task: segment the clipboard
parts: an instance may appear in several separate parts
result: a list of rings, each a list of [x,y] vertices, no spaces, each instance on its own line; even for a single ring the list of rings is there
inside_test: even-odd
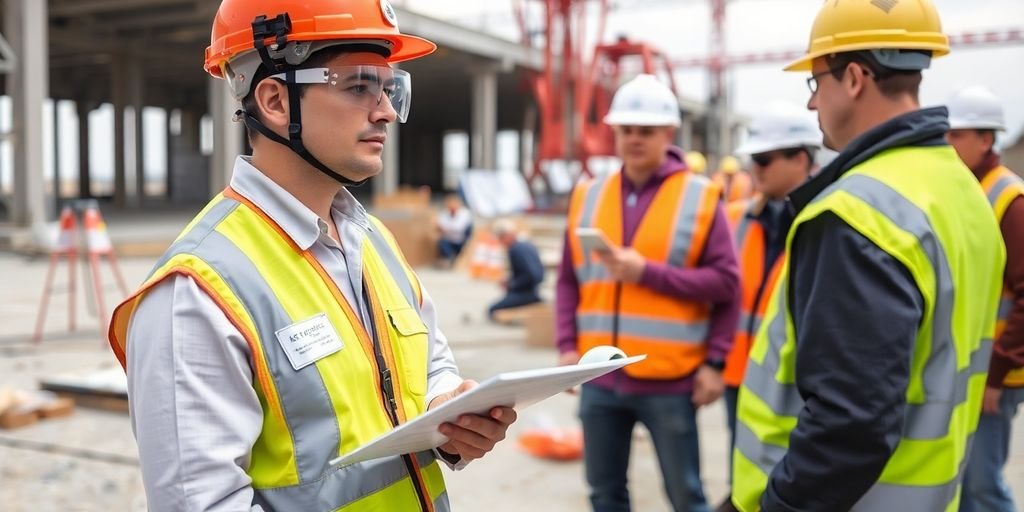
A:
[[[369,460],[433,449],[447,442],[448,438],[438,431],[441,424],[455,421],[458,417],[468,414],[487,415],[492,408],[501,406],[512,407],[518,411],[578,385],[644,359],[646,355],[596,362],[541,369],[502,373],[484,381],[476,387],[396,428],[380,436],[349,453],[330,461],[330,466],[345,466]]]

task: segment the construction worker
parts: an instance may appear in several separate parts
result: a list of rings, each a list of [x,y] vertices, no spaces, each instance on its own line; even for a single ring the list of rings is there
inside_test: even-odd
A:
[[[733,477],[733,502],[740,511],[823,510],[926,512],[955,510],[959,503],[959,484],[980,412],[1005,259],[999,228],[978,183],[943,138],[950,127],[945,107],[921,109],[917,96],[923,73],[933,58],[948,54],[949,44],[932,0],[824,2],[813,25],[808,52],[786,69],[811,73],[809,109],[816,111],[826,146],[841,153],[815,176],[788,196],[795,218],[789,233],[781,274],[752,347],[739,399]]]
[[[734,156],[729,155],[722,158],[720,163],[718,172],[713,176],[713,180],[722,190],[722,199],[727,203],[749,199],[754,195],[754,186],[753,181],[749,174],[743,171],[739,159]]]
[[[707,165],[706,157],[701,153],[697,151],[687,151],[684,156],[684,160],[689,170],[694,173],[701,174],[705,174]]]
[[[1004,275],[1004,288],[998,315],[994,349],[991,358],[980,419],[965,474],[960,510],[966,512],[982,511],[1009,512],[1018,510],[1002,473],[1008,457],[1013,418],[1024,399],[1024,282],[1024,180],[1002,165],[994,147],[997,132],[1006,130],[1002,105],[996,97],[984,87],[967,87],[955,94],[948,104],[951,129],[946,138],[983,187],[999,222],[1006,247],[1007,263]]]
[[[633,427],[639,421],[647,427],[655,446],[669,500],[677,512],[709,511],[701,484],[696,409],[719,399],[723,388],[721,373],[738,317],[738,272],[729,230],[719,198],[719,190],[702,176],[686,171],[682,151],[671,145],[680,122],[678,101],[670,89],[651,75],[641,75],[619,88],[604,122],[614,128],[617,153],[623,161],[622,171],[577,185],[571,198],[566,241],[556,289],[556,325],[560,364],[576,364],[581,354],[598,345],[615,345],[629,355],[647,354],[646,360],[582,386],[580,412],[584,434],[586,476],[594,511],[629,511],[627,474]],[[606,248],[584,251],[577,228],[600,229],[608,243]]]
[[[508,265],[508,274],[506,279],[502,280],[501,285],[505,292],[504,297],[488,307],[488,317],[494,321],[497,312],[536,304],[542,301],[538,290],[544,279],[545,269],[536,246],[523,235],[515,222],[510,219],[498,219],[491,228],[492,233],[506,250]]]
[[[435,44],[399,32],[393,7],[382,0],[223,0],[215,18],[204,69],[225,80],[241,106],[254,154],[237,158],[229,187],[208,205],[165,254],[140,290],[115,311],[110,332],[111,345],[127,373],[132,421],[150,510],[450,510],[438,459],[456,468],[489,452],[515,418],[514,410],[496,406],[485,416],[467,415],[439,427],[447,442],[435,450],[383,458],[339,468],[328,462],[476,385],[460,378],[445,337],[438,329],[434,305],[403,258],[391,234],[356,201],[348,190],[381,172],[387,124],[407,119],[411,77],[389,64],[430,54]]]
[[[816,169],[815,156],[821,145],[821,131],[797,105],[772,105],[751,123],[747,140],[736,152],[750,156],[753,172],[760,193],[757,198],[728,204],[726,214],[732,229],[740,267],[741,289],[741,316],[723,374],[726,387],[724,395],[730,432],[730,452],[735,443],[736,410],[739,388],[742,383],[750,346],[760,324],[781,271],[786,237],[794,217],[786,204],[787,195],[807,180]],[[719,510],[733,510],[728,497]]]

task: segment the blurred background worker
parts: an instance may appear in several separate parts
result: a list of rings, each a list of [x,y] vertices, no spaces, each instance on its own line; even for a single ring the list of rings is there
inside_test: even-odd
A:
[[[809,109],[817,111],[825,145],[841,152],[829,165],[788,196],[796,216],[788,238],[782,273],[750,352],[738,405],[732,500],[740,511],[829,510],[924,512],[947,511],[958,507],[962,474],[980,412],[1005,259],[1001,234],[980,186],[944,139],[950,127],[946,108],[920,109],[918,94],[924,68],[950,50],[935,7],[930,0],[824,2],[813,25],[807,54],[786,69],[811,73]]]
[[[566,246],[559,272],[556,303],[557,341],[562,365],[576,363],[580,354],[597,345],[616,345],[629,355],[648,354],[648,359],[583,386],[580,409],[584,432],[586,476],[593,510],[600,512],[630,511],[627,475],[633,428],[638,420],[650,431],[670,502],[676,512],[702,512],[708,510],[701,481],[696,409],[718,400],[723,388],[721,374],[739,314],[737,264],[717,187],[701,176],[687,171],[681,150],[671,146],[681,117],[676,95],[652,75],[640,75],[617,90],[605,122],[614,127],[617,153],[623,161],[622,171],[578,185],[571,198]],[[613,246],[609,251],[585,251],[574,230],[583,227],[600,229]]]
[[[732,202],[739,201],[751,198],[754,193],[754,184],[750,175],[743,171],[740,160],[733,155],[723,157],[720,163],[718,172],[712,178],[715,184],[719,185],[722,191],[722,198],[727,204]]]
[[[706,157],[700,152],[691,150],[686,152],[684,156],[684,160],[689,170],[694,173],[699,174],[705,174],[707,165]]]
[[[966,512],[1009,512],[1018,510],[1002,473],[1008,457],[1013,419],[1024,397],[1024,272],[1024,180],[1002,165],[994,147],[997,133],[1006,129],[1002,103],[985,87],[975,86],[963,89],[954,95],[948,104],[951,129],[946,137],[983,187],[999,222],[1007,254],[1003,293],[1000,304],[994,345],[984,397],[982,414],[965,474],[960,510]]]
[[[472,213],[466,208],[458,195],[452,194],[445,197],[445,207],[438,215],[436,229],[440,236],[438,243],[438,248],[442,259],[441,264],[451,266],[459,255],[470,237],[473,227]]]
[[[726,386],[724,395],[730,432],[730,454],[735,442],[735,424],[737,400],[751,343],[761,323],[781,271],[787,235],[794,215],[785,202],[788,194],[806,181],[816,169],[815,156],[821,145],[821,132],[805,110],[789,103],[772,106],[752,121],[746,142],[738,149],[738,153],[750,156],[759,194],[757,198],[728,204],[726,212],[733,234],[740,266],[741,288],[741,315],[723,375]],[[729,497],[718,510],[733,510]]]
[[[545,270],[536,247],[531,243],[520,236],[519,230],[515,223],[508,219],[499,219],[492,228],[492,232],[502,246],[506,247],[509,265],[509,274],[502,284],[506,292],[505,296],[489,308],[489,318],[494,319],[494,314],[498,311],[520,307],[541,302],[538,289],[544,278]]]

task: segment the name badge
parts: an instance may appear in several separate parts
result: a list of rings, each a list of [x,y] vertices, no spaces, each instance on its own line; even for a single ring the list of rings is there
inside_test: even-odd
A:
[[[297,371],[343,349],[344,345],[336,331],[324,312],[307,320],[293,324],[277,331],[276,336],[293,368]]]

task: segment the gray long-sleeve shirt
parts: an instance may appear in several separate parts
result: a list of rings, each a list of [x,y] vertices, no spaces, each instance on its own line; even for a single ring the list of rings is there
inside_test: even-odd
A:
[[[128,331],[127,372],[132,426],[138,443],[141,469],[150,512],[251,510],[254,492],[246,472],[251,450],[262,429],[262,409],[252,385],[251,355],[245,339],[208,295],[190,277],[172,276],[148,292],[133,315]],[[311,250],[367,326],[370,313],[362,297],[362,239],[371,225],[361,205],[344,189],[335,198],[331,214],[342,242],[341,246],[327,235],[327,224],[254,167],[244,158],[237,159],[230,186],[265,211],[302,250]],[[424,290],[422,316],[429,333],[430,354],[427,401],[456,388],[462,382],[444,334],[439,330],[433,302]]]

